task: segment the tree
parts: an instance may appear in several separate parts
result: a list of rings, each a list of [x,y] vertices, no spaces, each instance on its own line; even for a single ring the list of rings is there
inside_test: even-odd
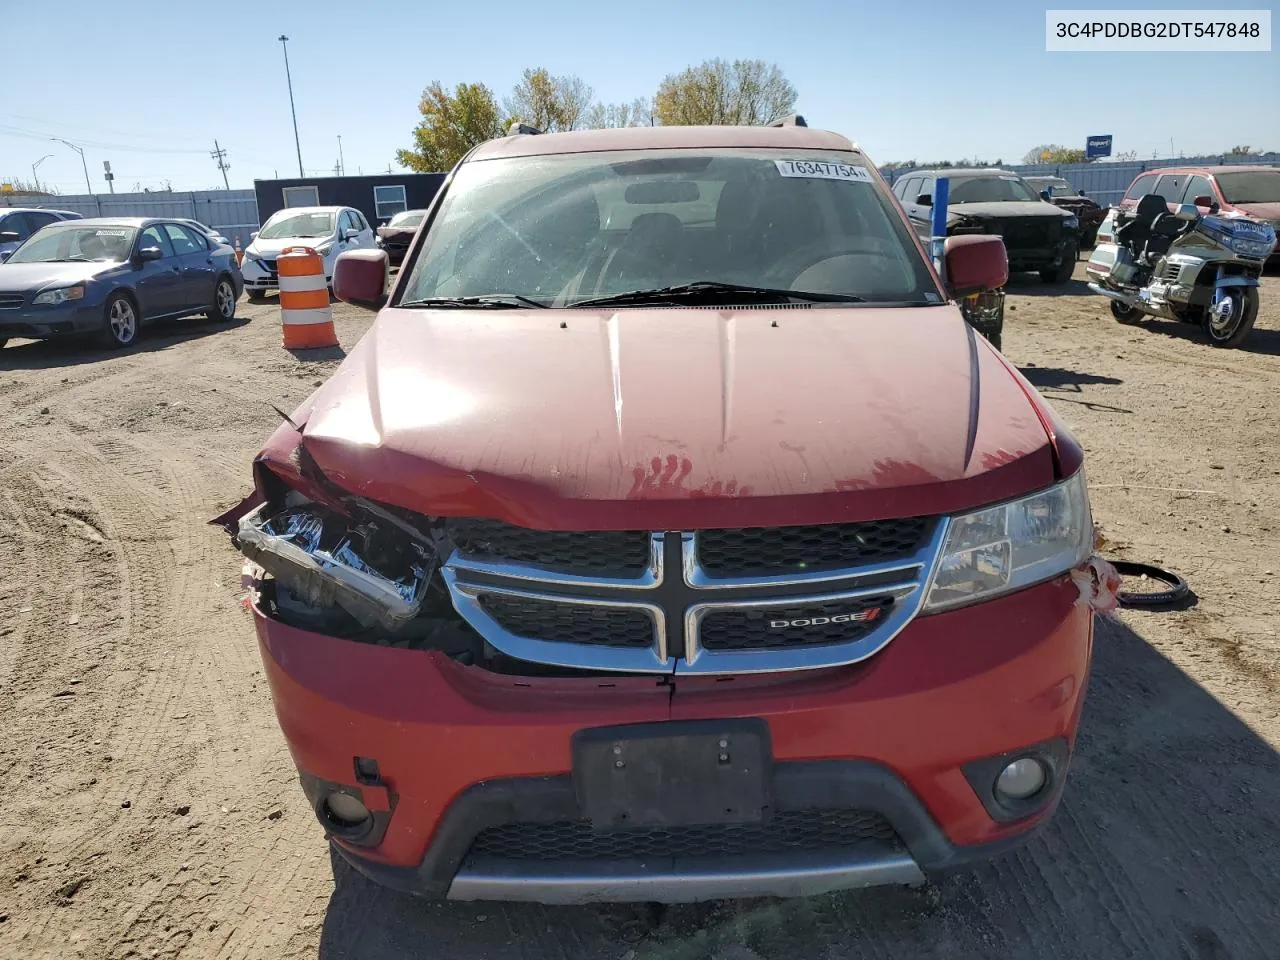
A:
[[[655,121],[651,101],[646,98],[638,98],[632,102],[611,104],[596,103],[587,111],[584,123],[584,128],[593,129],[644,126],[652,126]]]
[[[451,170],[462,157],[474,146],[503,134],[504,120],[493,93],[483,84],[459,83],[451,95],[438,81],[427,86],[418,105],[423,118],[413,130],[413,148],[397,150],[396,159],[399,164],[415,172],[438,172]]]
[[[797,99],[797,92],[778,67],[761,60],[736,60],[731,64],[718,58],[668,76],[662,81],[655,97],[654,112],[663,125],[760,125],[793,113]]]
[[[512,119],[527,123],[545,132],[567,131],[579,128],[586,122],[593,94],[592,88],[576,76],[553,76],[545,68],[525,69],[521,79],[505,103],[506,110]]]
[[[1232,147],[1227,153],[1228,156],[1250,156],[1253,152],[1251,146],[1247,145],[1238,145]]]
[[[1046,144],[1030,149],[1024,157],[1023,162],[1028,165],[1043,164],[1065,164],[1084,163],[1087,159],[1086,151],[1082,149],[1070,148],[1056,144]]]

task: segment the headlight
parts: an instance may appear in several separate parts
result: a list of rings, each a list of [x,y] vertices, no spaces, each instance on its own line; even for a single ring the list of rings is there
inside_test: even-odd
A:
[[[1076,229],[1079,225],[1079,220],[1077,216],[1072,215],[1064,218],[1063,223],[1064,227],[1070,229]]]
[[[1083,469],[1070,479],[1026,498],[951,518],[944,550],[930,584],[923,610],[931,612],[991,598],[1047,580],[1066,572],[1088,558],[1093,548],[1093,527]]]
[[[323,257],[327,257],[333,250],[335,245],[334,241],[331,240],[315,247],[316,252]]]
[[[55,305],[70,301],[83,299],[85,291],[83,284],[68,287],[45,291],[38,294],[34,300],[34,304],[44,304]]]

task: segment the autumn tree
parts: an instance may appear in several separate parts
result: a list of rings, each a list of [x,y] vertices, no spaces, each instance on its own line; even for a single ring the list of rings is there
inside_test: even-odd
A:
[[[1023,162],[1028,165],[1043,164],[1068,164],[1083,163],[1088,160],[1085,149],[1071,148],[1056,144],[1046,144],[1030,149],[1023,158]]]
[[[655,98],[654,111],[659,122],[665,125],[761,125],[793,113],[798,93],[777,66],[761,60],[737,60],[731,63],[717,58],[668,76],[661,83]]]
[[[611,104],[595,103],[586,114],[583,126],[588,129],[596,129],[654,125],[656,119],[653,113],[652,102],[646,98],[639,98],[628,103],[619,103]]]
[[[483,84],[459,83],[450,94],[438,81],[427,86],[418,105],[423,118],[413,130],[413,148],[397,150],[396,159],[399,164],[415,172],[437,172],[451,170],[470,149],[487,140],[504,135],[504,119],[493,93]]]
[[[544,68],[525,69],[520,81],[505,102],[506,109],[511,118],[531,125],[545,132],[568,131],[585,126],[593,95],[593,89],[577,76],[553,76]]]

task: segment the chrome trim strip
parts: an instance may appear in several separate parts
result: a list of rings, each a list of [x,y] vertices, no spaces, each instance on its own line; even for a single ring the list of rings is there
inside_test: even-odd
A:
[[[683,533],[681,545],[683,574],[686,584],[696,589],[735,589],[803,586],[809,584],[824,584],[838,581],[859,579],[921,569],[930,561],[933,544],[933,538],[913,556],[904,560],[801,574],[784,574],[731,578],[718,578],[708,575],[697,560],[696,543],[697,533]]]
[[[451,900],[508,900],[560,905],[605,902],[637,902],[688,903],[714,899],[770,896],[791,897],[814,895],[840,890],[885,885],[921,885],[926,879],[911,855],[867,843],[867,849],[753,857],[678,860],[666,858],[653,862],[529,861],[481,859],[460,869],[447,892]]]
[[[569,587],[607,588],[625,590],[655,589],[663,583],[664,573],[663,553],[664,533],[652,533],[650,537],[650,557],[648,569],[638,578],[613,578],[576,575],[534,565],[497,561],[489,561],[468,557],[459,551],[455,552],[448,561],[450,567],[456,570],[503,578]]]
[[[549,665],[582,669],[646,673],[670,670],[670,659],[667,651],[666,624],[662,609],[654,604],[630,601],[575,597],[504,586],[470,584],[459,580],[456,571],[447,564],[441,570],[457,613],[495,648],[508,655],[522,660]],[[587,607],[601,607],[643,611],[648,615],[653,625],[653,644],[646,648],[626,648],[531,638],[510,633],[480,606],[479,597],[490,594]]]

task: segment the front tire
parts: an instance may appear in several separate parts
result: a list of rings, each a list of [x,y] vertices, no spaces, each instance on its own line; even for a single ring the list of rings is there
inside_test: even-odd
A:
[[[1239,295],[1232,295],[1233,309],[1228,317],[1218,318],[1210,307],[1205,327],[1211,344],[1216,347],[1233,348],[1237,347],[1249,336],[1257,317],[1260,301],[1258,288],[1254,287],[1241,288]]]
[[[136,304],[126,293],[115,293],[109,297],[104,307],[104,325],[101,335],[102,342],[110,348],[117,349],[131,346],[136,342],[141,326],[141,320]]]
[[[1138,323],[1143,315],[1140,311],[1128,304],[1115,300],[1110,300],[1110,308],[1114,318],[1119,322],[1123,324],[1130,325]]]
[[[1044,269],[1038,272],[1042,282],[1060,285],[1067,283],[1071,279],[1079,254],[1079,247],[1073,244],[1063,255],[1062,261],[1058,266]]]
[[[229,322],[234,319],[237,300],[234,287],[230,278],[224,275],[219,278],[215,288],[214,301],[204,315],[211,321],[218,322]]]

